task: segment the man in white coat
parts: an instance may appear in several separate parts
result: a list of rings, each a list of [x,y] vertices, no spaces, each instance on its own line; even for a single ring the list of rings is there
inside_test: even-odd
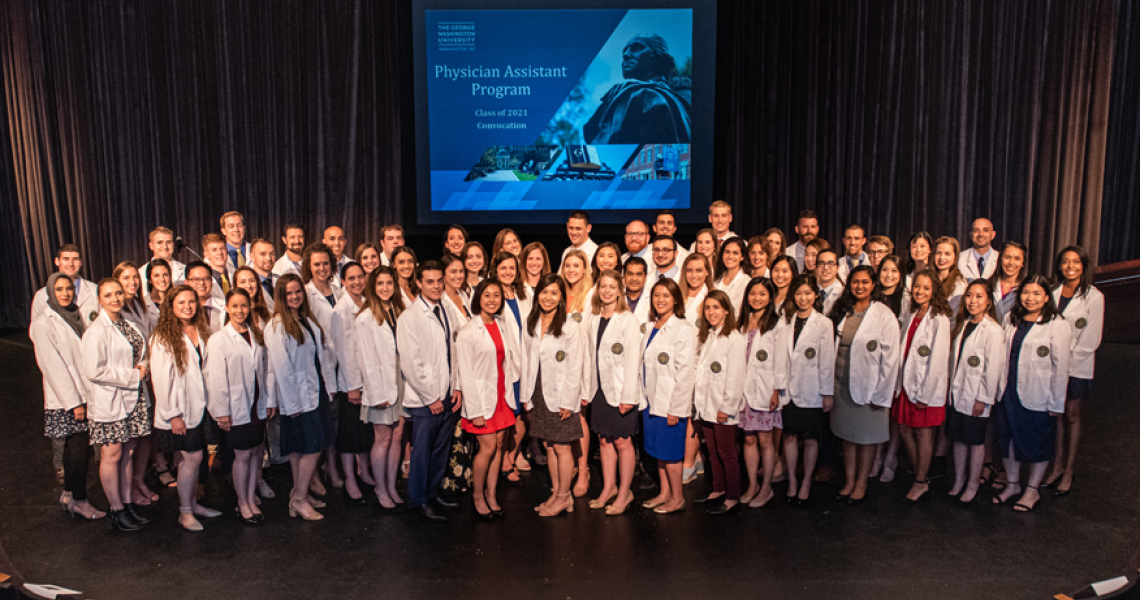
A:
[[[803,273],[804,267],[804,254],[807,245],[817,237],[819,232],[818,218],[814,212],[810,210],[804,210],[799,213],[797,224],[794,230],[799,238],[795,244],[791,245],[786,248],[786,254],[795,260],[798,268],[797,272]],[[769,262],[771,262],[776,257],[770,257]]]
[[[383,266],[391,266],[390,260],[395,249],[405,245],[405,232],[402,226],[398,224],[391,224],[381,228],[381,244],[380,261]]]
[[[186,274],[186,283],[194,289],[206,315],[210,334],[216,333],[222,329],[225,315],[225,305],[224,294],[220,296],[215,292],[215,286],[211,267],[202,261],[194,261],[187,265]]]
[[[347,256],[344,251],[347,245],[346,235],[343,229],[337,226],[332,226],[325,229],[322,241],[334,255],[330,257],[333,261],[333,273],[330,283],[335,289],[340,290],[343,286],[339,275],[342,267],[347,263],[352,261],[351,257]]]
[[[587,265],[591,264],[598,246],[589,236],[592,229],[588,214],[584,211],[579,210],[571,213],[568,218],[566,228],[571,245],[563,251],[561,258],[562,262],[571,250],[580,250],[584,252],[587,258]]]
[[[723,200],[716,200],[710,206],[708,220],[714,233],[716,241],[716,247],[718,251],[726,240],[737,237],[730,229],[733,218],[731,205]],[[690,247],[690,253],[696,251],[696,241]]]
[[[247,265],[250,259],[250,244],[245,241],[246,229],[243,215],[236,211],[227,211],[220,219],[222,233],[225,239],[226,263],[226,269],[230,274],[239,267]]]
[[[285,252],[276,262],[272,271],[278,278],[288,273],[292,273],[300,276],[300,271],[303,261],[303,256],[305,244],[305,237],[304,230],[300,224],[291,222],[285,225],[283,232],[282,241],[285,247]]]
[[[276,259],[274,245],[267,240],[257,239],[251,243],[250,248],[251,259],[250,264],[251,268],[257,273],[267,308],[271,313],[274,309],[274,287],[279,277],[272,272]]]
[[[630,222],[626,225],[624,239],[627,252],[622,255],[621,260],[623,264],[631,257],[637,257],[642,259],[648,263],[651,258],[650,235],[648,226],[642,220],[635,220]]]
[[[857,224],[853,224],[844,231],[843,242],[845,253],[839,260],[839,278],[845,281],[848,275],[855,267],[870,264],[868,255],[863,251],[866,241],[865,229]]]
[[[653,239],[659,236],[667,236],[675,238],[676,232],[676,222],[675,215],[669,210],[661,210],[656,214],[653,226]],[[689,251],[677,243],[675,260],[679,263],[683,263],[690,253]],[[650,261],[650,277],[653,278],[653,263]]]
[[[970,235],[972,243],[970,250],[961,253],[959,257],[959,269],[968,282],[981,278],[989,278],[997,268],[998,258],[998,252],[993,248],[992,243],[996,236],[992,222],[985,218],[979,218],[973,222]]]
[[[677,258],[679,246],[671,236],[665,235],[658,235],[652,242],[652,247],[654,267],[648,275],[650,286],[659,278],[669,278],[679,283],[681,276],[681,270]]]
[[[461,394],[454,391],[454,363],[453,344],[459,324],[451,322],[440,302],[444,290],[442,265],[435,261],[426,261],[416,268],[415,277],[421,291],[419,298],[402,314],[397,332],[397,345],[401,354],[400,365],[408,386],[404,406],[413,419],[412,449],[407,488],[409,509],[429,520],[439,522],[449,519],[436,508],[454,509],[458,505],[440,496],[442,480],[445,474],[450,443],[457,422],[462,400]]]
[[[838,268],[837,253],[831,249],[826,249],[819,252],[816,261],[815,275],[819,286],[823,308],[822,312],[826,317],[844,290],[844,283],[837,278]]]
[[[183,283],[185,278],[185,265],[173,258],[175,244],[173,231],[160,225],[149,233],[148,246],[152,253],[152,259],[163,259],[169,263],[171,270],[171,285],[177,285]],[[141,266],[139,270],[143,288],[146,293],[150,294],[148,275],[150,261]]]
[[[647,263],[639,257],[632,257],[625,262],[623,268],[623,282],[626,294],[626,300],[630,310],[641,324],[647,322],[651,303],[649,295],[645,290],[645,286],[647,279]]]
[[[79,272],[84,264],[78,246],[71,244],[64,244],[57,251],[54,263],[58,271],[72,279],[75,287],[75,301],[79,308],[84,321],[89,324],[97,318],[99,310],[97,284],[81,277]],[[43,312],[49,309],[47,288],[40,288],[34,295],[32,304],[30,321],[34,322]]]

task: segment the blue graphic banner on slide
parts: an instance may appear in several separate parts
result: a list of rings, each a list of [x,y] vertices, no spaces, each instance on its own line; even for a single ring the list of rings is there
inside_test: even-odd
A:
[[[449,3],[420,0],[417,14],[417,173],[420,223],[465,222],[558,222],[574,209],[586,209],[600,222],[625,218],[620,212],[693,208],[693,182],[709,188],[713,85],[697,89],[693,82],[712,82],[693,70],[714,57],[694,61],[694,10],[690,7],[653,9],[437,10],[432,5]]]

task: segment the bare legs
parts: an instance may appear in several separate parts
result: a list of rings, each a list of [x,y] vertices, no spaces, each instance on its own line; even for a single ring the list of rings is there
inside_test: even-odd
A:
[[[197,485],[200,467],[203,460],[203,451],[189,452],[184,451],[177,453],[182,456],[177,478],[177,489],[180,505],[180,511],[179,522],[184,528],[192,530],[200,530],[201,526],[195,516],[216,516],[215,512],[207,510],[198,504],[195,493]],[[235,488],[237,481],[237,475],[235,470]]]
[[[485,516],[500,510],[496,496],[499,469],[502,458],[501,448],[507,430],[503,429],[493,433],[477,435],[478,445],[478,450],[473,460],[473,500],[477,512],[481,515]]]
[[[111,510],[116,511],[124,509],[123,503],[131,503],[132,494],[131,460],[136,441],[132,440],[121,444],[102,444],[101,457],[99,468],[99,476]],[[197,477],[196,469],[193,476]]]
[[[565,510],[573,511],[573,499],[570,494],[570,483],[573,477],[573,471],[575,464],[574,453],[571,445],[579,442],[565,443],[556,443],[544,442],[548,461],[548,468],[551,476],[553,488],[551,497],[545,502],[539,505],[538,510],[540,516],[554,516]]]
[[[660,494],[650,501],[655,506],[655,510],[661,512],[671,512],[679,509],[684,505],[682,482],[682,461],[665,461],[657,459],[660,482]]]
[[[1071,489],[1074,470],[1075,458],[1080,439],[1081,425],[1080,421],[1081,407],[1081,399],[1070,399],[1066,402],[1064,416],[1059,418],[1056,437],[1055,456],[1052,470],[1049,476],[1050,483],[1057,482],[1057,492],[1066,492]]]
[[[893,481],[898,462],[897,455],[902,438],[900,430],[900,426],[892,417],[889,422],[889,437],[882,463],[880,479],[883,483]]]
[[[146,435],[135,440],[136,446],[132,460],[134,496],[137,500],[146,500],[138,503],[141,505],[148,505],[153,501],[158,500],[158,496],[145,485],[144,477],[154,451],[153,435]]]
[[[686,427],[685,450],[684,459],[682,465],[684,469],[694,469],[700,453],[700,439],[697,435],[697,433],[692,424],[691,418],[687,423]],[[695,472],[691,471],[689,476],[695,478]]]
[[[1032,509],[1040,498],[1040,494],[1038,490],[1048,468],[1048,462],[1030,463],[1028,486],[1017,503],[1026,508],[1018,509],[1026,512]],[[1008,448],[1008,457],[1003,459],[1008,481],[1006,488],[994,499],[994,503],[1003,503],[1018,493],[1023,492],[1020,483],[1020,461],[1016,461],[1012,441]]]
[[[870,473],[877,445],[873,444],[867,445],[843,441],[843,456],[846,479],[845,484],[839,493],[850,498],[853,502],[865,498]]]
[[[916,501],[924,495],[929,489],[929,485],[927,481],[927,476],[934,447],[935,427],[913,428],[900,424],[899,432],[915,470],[915,481],[907,495],[908,500]]]
[[[356,471],[356,467],[357,455],[352,453],[339,453],[340,464],[345,476],[344,483],[344,488],[350,499],[357,500],[363,497],[355,475]]]
[[[404,426],[404,419],[400,418],[395,425],[373,425],[375,435],[374,442],[370,455],[372,472],[376,483],[374,490],[378,501],[383,508],[393,508],[402,502],[396,488],[396,482],[400,460],[400,452]]]
[[[971,502],[975,497],[978,491],[980,475],[985,456],[986,445],[969,446],[959,442],[954,442],[953,447],[955,467],[955,482],[950,492],[951,497],[961,494],[960,500],[966,503]]]
[[[771,486],[778,459],[777,447],[774,435],[775,431],[760,431],[756,432],[747,432],[744,438],[744,456],[749,483],[746,493],[741,497],[741,502],[746,503],[751,507],[756,508],[764,506],[773,496]],[[758,472],[762,467],[762,479],[758,484]]]
[[[256,448],[247,450],[235,450],[235,459],[233,467],[233,481],[239,508],[243,519],[250,519],[259,514],[255,493],[257,485],[259,471],[255,462],[260,463],[261,456],[260,445]]]
[[[631,438],[622,438],[611,441],[604,439],[600,439],[603,479],[603,488],[599,496],[593,504],[600,504],[599,508],[604,505],[611,497],[616,495],[614,506],[622,511],[632,500],[631,487],[636,465],[636,455]],[[620,482],[616,481],[620,474]]]
[[[797,485],[797,467],[799,459],[798,435],[784,432],[784,448],[789,486],[788,491],[795,492],[798,488],[798,494],[788,493],[789,497],[797,497],[802,501],[807,500],[810,495],[812,481],[819,450],[818,440],[808,439],[803,440],[803,481]]]
[[[315,474],[320,453],[302,454],[296,452],[289,455],[293,476],[293,488],[290,494],[290,510],[299,513],[306,519],[316,519],[321,517],[309,502],[308,490],[310,482]],[[333,463],[333,469],[335,469],[335,463]]]
[[[589,481],[589,476],[588,461],[590,441],[590,433],[584,412],[579,414],[584,436],[579,440],[580,448],[580,453],[577,457],[578,478],[573,490],[574,497],[582,497],[588,493]]]

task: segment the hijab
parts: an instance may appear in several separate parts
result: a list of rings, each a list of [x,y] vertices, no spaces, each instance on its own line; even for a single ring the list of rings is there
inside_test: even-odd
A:
[[[67,279],[71,281],[69,277],[62,273],[56,272],[49,277],[46,287],[47,298],[49,307],[63,318],[66,323],[73,329],[78,336],[82,338],[85,329],[85,325],[74,295],[71,304],[65,307],[60,304],[55,293],[55,285],[59,279]]]

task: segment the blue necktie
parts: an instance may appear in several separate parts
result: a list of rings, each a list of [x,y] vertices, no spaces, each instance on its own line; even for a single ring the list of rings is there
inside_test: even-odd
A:
[[[980,256],[977,260],[978,275],[981,277],[984,275],[985,260],[984,256]]]
[[[446,315],[443,315],[438,304],[433,308],[433,312],[445,330],[447,353],[447,358],[449,369],[449,375],[451,370],[451,359],[450,355],[451,345],[451,337],[448,320],[447,320]]]

